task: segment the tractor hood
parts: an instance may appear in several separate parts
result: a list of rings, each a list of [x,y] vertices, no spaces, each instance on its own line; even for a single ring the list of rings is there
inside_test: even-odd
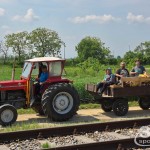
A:
[[[8,81],[0,81],[0,90],[21,90],[21,89],[25,90],[27,85],[27,80],[12,80]]]

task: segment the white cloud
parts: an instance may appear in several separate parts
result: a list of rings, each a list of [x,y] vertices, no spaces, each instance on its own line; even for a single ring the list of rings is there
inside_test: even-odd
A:
[[[0,16],[3,16],[5,13],[5,9],[1,8],[0,9]]]
[[[130,23],[150,23],[150,17],[145,17],[142,15],[134,15],[134,14],[130,12],[129,14],[128,12],[127,19]]]
[[[81,23],[96,22],[101,24],[111,22],[118,21],[121,19],[119,18],[113,17],[112,15],[108,15],[104,14],[103,16],[91,15],[87,15],[83,17],[78,16],[73,18],[69,19],[70,21],[77,24]]]
[[[24,16],[18,15],[17,15],[12,18],[12,20],[17,21],[30,22],[35,21],[33,20],[38,20],[39,18],[39,16],[36,16],[34,13],[33,9],[30,8],[30,10],[29,8]]]

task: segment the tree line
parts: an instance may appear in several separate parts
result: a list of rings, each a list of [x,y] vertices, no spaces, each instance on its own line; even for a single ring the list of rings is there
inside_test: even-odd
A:
[[[44,28],[37,28],[30,32],[30,33],[26,31],[15,33],[9,34],[5,36],[3,41],[0,41],[0,50],[1,58],[3,58],[3,63],[9,62],[9,60],[14,58],[14,56],[17,58],[17,62],[20,63],[24,61],[26,59],[35,57],[54,56],[60,56],[60,49],[61,47],[64,43],[59,36],[57,32],[50,29]],[[75,46],[75,49],[78,55],[76,58],[71,59],[67,59],[67,65],[72,65],[87,66],[87,64],[96,64],[97,67],[99,63],[100,64],[108,64],[115,65],[119,63],[119,62],[123,60],[128,63],[132,63],[137,59],[142,59],[143,63],[146,64],[150,64],[150,41],[146,41],[141,43],[133,50],[127,51],[123,57],[119,56],[115,57],[113,56],[109,47],[106,47],[104,42],[102,42],[100,38],[88,36],[84,38]],[[13,55],[10,55],[10,49],[13,53],[14,55]]]
[[[54,56],[61,54],[60,53],[60,49],[63,42],[60,38],[57,32],[46,28],[38,28],[29,33],[26,31],[15,33],[9,34],[4,37],[4,41],[1,41],[0,44],[0,52],[3,56],[4,63],[6,63],[7,59],[9,56],[9,52],[11,49],[13,53],[17,59],[18,63],[20,63],[26,59],[34,57]]]
[[[110,48],[105,46],[105,43],[102,42],[100,38],[87,36],[80,41],[76,47],[76,50],[78,54],[78,56],[77,58],[68,60],[68,64],[79,64],[82,66],[86,66],[87,68],[87,65],[82,65],[85,64],[93,64],[93,60],[94,60],[94,64],[98,64],[116,65],[120,63],[121,61],[125,61],[127,64],[132,65],[135,61],[135,60],[139,59],[141,60],[143,64],[150,64],[150,41],[141,42],[135,49],[127,51],[123,57],[119,56],[115,57],[114,56],[111,52]]]

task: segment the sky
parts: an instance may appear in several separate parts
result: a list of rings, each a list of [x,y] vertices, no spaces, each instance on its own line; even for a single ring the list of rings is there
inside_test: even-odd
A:
[[[75,50],[75,46],[85,37],[88,36],[97,37],[101,39],[105,44],[105,46],[110,48],[112,54],[116,56],[123,56],[128,50],[132,50],[138,45],[142,42],[150,40],[150,0],[73,0],[9,0],[0,0],[0,40],[3,40],[5,35],[19,32],[26,31],[30,32],[35,29],[39,27],[45,27],[54,30],[58,33],[60,38],[64,41],[66,45],[65,50],[65,54],[66,58],[72,58],[78,56]],[[63,57],[64,52],[64,48],[62,45],[61,49]]]

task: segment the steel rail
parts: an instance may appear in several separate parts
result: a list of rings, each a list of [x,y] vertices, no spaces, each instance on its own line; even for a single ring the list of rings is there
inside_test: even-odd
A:
[[[150,125],[150,119],[136,119],[134,120],[116,121],[112,122],[96,123],[84,124],[69,126],[62,127],[48,128],[31,130],[21,131],[14,132],[0,133],[0,143],[10,142],[11,141],[18,140],[23,140],[28,139],[28,140],[32,138],[40,139],[44,138],[57,136],[74,135],[83,133],[87,133],[95,131],[109,131],[117,129],[132,128],[138,127],[139,126],[143,126]],[[96,150],[102,148],[102,146],[106,150],[108,146],[108,148],[119,148],[119,146],[124,146],[125,148],[134,147],[138,147],[135,144],[133,139],[124,139],[122,140],[116,140],[104,142],[98,142],[85,144],[68,146],[55,148],[53,149],[63,150],[61,149],[66,150],[70,149],[75,150],[87,150],[91,149]]]
[[[46,128],[32,130],[20,131],[14,132],[0,133],[0,141],[9,141],[19,139],[36,138],[39,136],[43,137],[54,136],[59,136],[75,134],[83,132],[83,133],[97,131],[103,131],[117,129],[122,128],[120,129],[127,128],[133,128],[137,126],[141,126],[148,125],[150,124],[150,119],[136,119],[134,120],[116,121],[112,122],[96,123],[84,124],[69,126],[62,127]]]
[[[138,148],[140,147],[134,143],[134,138],[130,138],[130,139],[113,140],[111,141],[99,142],[84,144],[74,145],[61,147],[51,148],[47,150],[104,150],[102,149],[107,150],[124,150],[134,148]],[[150,146],[150,145],[148,146],[141,146],[140,148],[142,149],[149,148]],[[150,139],[150,138],[148,139],[149,141]]]

